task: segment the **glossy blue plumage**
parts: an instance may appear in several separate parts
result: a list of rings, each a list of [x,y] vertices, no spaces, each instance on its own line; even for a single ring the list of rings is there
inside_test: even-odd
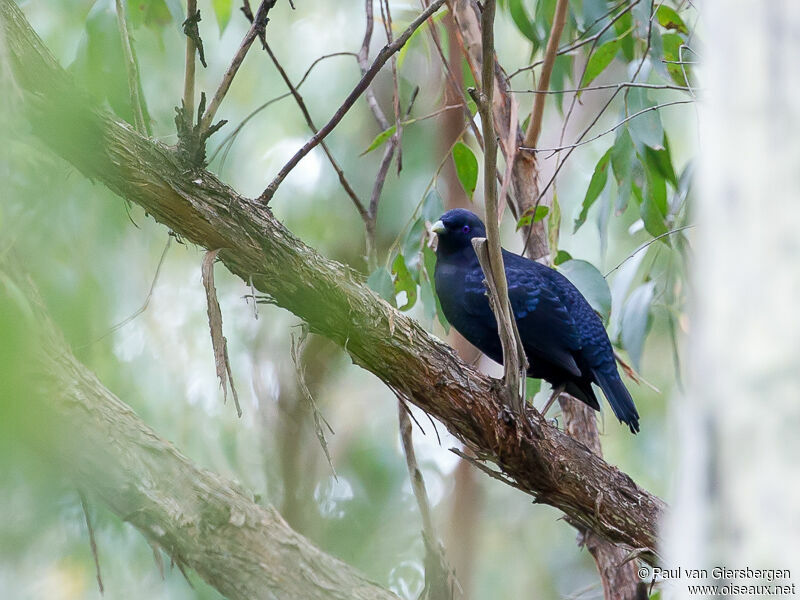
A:
[[[548,267],[504,250],[503,255],[511,305],[529,362],[529,376],[548,380],[554,387],[564,383],[566,392],[599,411],[599,405],[591,384],[595,383],[602,389],[617,418],[628,425],[633,434],[639,430],[639,417],[630,395],[620,378],[609,339],[600,319],[580,292],[563,275]],[[443,311],[449,322],[469,341],[493,360],[502,363],[502,351],[495,319],[490,307],[483,282],[484,277],[470,240],[474,237],[485,237],[485,229],[479,218],[469,211],[458,209],[446,212],[437,226],[438,240],[435,285]]]

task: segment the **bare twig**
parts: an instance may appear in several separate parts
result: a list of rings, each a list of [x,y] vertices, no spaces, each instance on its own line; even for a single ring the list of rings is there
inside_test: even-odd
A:
[[[227,144],[229,149],[233,140],[247,123],[260,112],[272,104],[280,100],[287,98],[292,95],[291,92],[287,92],[271,99],[265,102],[249,113],[237,127],[232,132],[227,135],[215,150],[209,159],[209,163],[213,161],[222,148]],[[301,79],[294,88],[299,90],[317,64],[326,59],[341,56],[357,56],[353,52],[337,52],[321,56],[314,60],[308,68]]]
[[[391,56],[391,64],[393,88],[393,106],[396,128],[393,136],[395,140],[395,150],[397,157],[397,172],[400,173],[402,169],[402,125],[400,107],[400,101],[398,80],[396,55]],[[390,9],[389,0],[379,0],[381,15],[383,20],[387,43],[391,43],[393,39],[391,10]]]
[[[394,135],[387,145],[373,186],[366,218],[364,219],[366,230],[366,240],[367,260],[370,271],[373,271],[377,266],[376,227],[379,201],[394,154],[398,146],[398,139]]]
[[[413,490],[420,512],[424,534],[429,540],[434,541],[438,539],[433,523],[429,501],[423,476],[416,459],[412,436],[412,423],[408,413],[408,409],[402,400],[398,397],[398,412],[399,426],[402,446]]]
[[[188,122],[192,122],[194,118],[195,80],[196,66],[196,44],[193,36],[186,34],[186,40],[183,103]],[[199,14],[196,0],[187,0],[187,19],[185,23],[188,24],[191,19],[199,20]]]
[[[496,0],[488,0],[484,3],[481,18],[483,60],[481,78],[482,90],[472,94],[480,111],[484,142],[484,199],[486,210],[487,240],[474,239],[473,244],[484,271],[490,294],[490,298],[494,297],[493,309],[497,317],[498,329],[503,351],[504,379],[508,404],[518,413],[522,413],[525,396],[520,393],[520,383],[526,381],[520,367],[527,369],[524,351],[521,344],[509,302],[507,284],[500,240],[496,176],[497,147],[492,110],[494,91],[494,19],[496,8]]]
[[[161,254],[150,286],[144,301],[140,307],[135,312],[111,327],[104,333],[97,338],[81,346],[75,348],[79,350],[98,342],[131,322],[146,311],[149,306],[156,285],[158,281],[165,258],[171,244],[172,236],[168,236],[166,244]]]
[[[425,592],[419,597],[429,600],[445,600],[453,597],[453,590],[454,578],[445,556],[444,549],[439,541],[432,519],[430,504],[421,470],[417,463],[412,437],[412,426],[409,410],[400,396],[398,396],[398,414],[401,442],[412,487],[422,520],[423,530],[423,537],[426,548],[425,571]]]
[[[98,550],[94,533],[89,513],[88,504],[84,492],[79,490],[78,492],[88,532],[91,550],[96,570],[96,578],[100,594],[104,595],[104,588],[98,554]]]
[[[369,49],[374,28],[373,4],[373,0],[365,0],[366,28],[362,44],[357,55],[357,60],[362,73],[363,78],[369,70]],[[385,130],[389,128],[390,124],[379,104],[371,86],[368,85],[364,91],[365,97],[370,108],[381,130]]]
[[[595,34],[585,39],[581,40],[581,35],[577,40],[570,44],[557,49],[556,56],[558,56],[571,53],[587,44],[595,42],[623,16],[635,7],[641,0],[635,0],[627,6],[610,20],[602,29]],[[522,73],[533,69],[543,63],[544,59],[534,62],[511,73],[506,79],[510,81],[514,77]]]
[[[589,91],[594,91],[605,90],[628,87],[635,88],[641,88],[659,90],[671,90],[692,92],[697,90],[690,87],[667,84],[653,84],[634,82],[626,82],[589,86],[576,88],[557,90],[509,90],[510,93],[555,95],[569,93],[581,93]]]
[[[673,229],[661,234],[642,244],[603,276],[607,278],[612,273],[617,270],[626,262],[631,259],[637,254],[648,247],[652,244],[661,239],[682,231],[695,227],[694,223]]]
[[[303,324],[299,340],[295,341],[294,333],[292,336],[290,349],[292,360],[295,366],[297,381],[298,385],[303,396],[306,400],[311,410],[314,421],[315,433],[322,448],[333,474],[334,478],[338,479],[332,460],[323,428],[323,423],[332,435],[334,432],[331,426],[321,413],[306,383],[304,371],[301,360],[301,355],[308,337],[309,331],[307,326]]]
[[[558,0],[555,11],[553,23],[546,48],[542,70],[538,82],[537,90],[542,91],[549,89],[550,78],[555,61],[559,41],[565,25],[567,16],[568,0]],[[546,95],[536,95],[524,141],[524,146],[535,147],[541,130],[543,112]]]
[[[408,27],[405,31],[390,44],[384,46],[365,74],[350,93],[328,122],[286,163],[260,196],[259,201],[265,203],[269,202],[277,189],[292,169],[334,129],[360,96],[367,88],[386,61],[406,43],[416,29],[441,7],[445,0],[434,0],[429,7],[418,16]]]
[[[264,49],[267,53],[293,96],[305,119],[307,124],[314,134],[318,133],[318,129],[314,123],[309,111],[302,96],[293,84],[269,45],[264,42]],[[341,185],[344,190],[351,199],[357,210],[363,219],[366,213],[365,207],[355,191],[347,179],[341,167],[336,160],[328,146],[323,139],[320,144],[330,163],[337,175]]]
[[[683,104],[690,104],[696,101],[693,99],[668,102],[648,107],[637,112],[625,118],[610,128],[590,138],[571,144],[556,147],[548,148],[520,147],[521,150],[537,152],[551,152],[556,153],[564,150],[571,149],[590,143],[614,131],[631,120],[641,115],[651,111],[659,110],[666,107]],[[620,90],[624,86],[619,86]]]
[[[440,38],[438,29],[431,23],[429,30],[430,34],[446,75],[447,79],[452,95],[460,99],[464,110],[464,115],[470,126],[472,132],[476,139],[481,150],[483,149],[483,138],[470,110],[467,97],[461,83],[462,76],[457,76],[451,68],[450,63],[445,55]],[[421,0],[424,7],[428,5],[428,0]],[[457,50],[451,49],[451,56],[457,52]]]
[[[214,96],[205,111],[200,121],[201,130],[206,130],[210,127],[218,109],[226,94],[252,43],[266,25],[268,12],[276,5],[277,0],[262,0],[255,14],[254,20],[234,56]]]
[[[127,14],[127,0],[116,0],[116,13],[122,48],[125,60],[131,106],[136,130],[143,135],[150,135],[150,127],[145,116],[144,101],[140,94],[138,66],[135,53],[130,36]]]

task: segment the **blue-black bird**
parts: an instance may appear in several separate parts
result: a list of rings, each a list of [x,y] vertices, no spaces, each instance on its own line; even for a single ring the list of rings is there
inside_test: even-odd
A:
[[[639,432],[639,416],[630,394],[620,378],[611,344],[601,320],[575,286],[556,270],[503,249],[509,297],[523,346],[529,362],[528,376],[547,380],[554,388],[553,399],[563,390],[596,410],[600,408],[591,384],[595,383],[602,389],[617,418],[628,425],[632,433]],[[466,339],[494,361],[502,363],[502,349],[495,318],[486,295],[483,272],[471,242],[472,238],[486,236],[484,224],[475,214],[462,208],[447,211],[432,227],[438,238],[435,286],[445,317]]]

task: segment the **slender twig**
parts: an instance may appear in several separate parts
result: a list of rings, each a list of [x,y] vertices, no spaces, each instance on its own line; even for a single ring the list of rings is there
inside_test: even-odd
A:
[[[520,393],[520,382],[526,379],[521,374],[521,365],[525,363],[525,357],[511,310],[500,241],[496,174],[497,170],[497,143],[492,112],[495,79],[494,20],[496,9],[496,0],[485,0],[481,14],[482,64],[480,93],[470,90],[480,112],[484,139],[484,194],[487,240],[476,238],[472,242],[484,273],[495,313],[503,352],[504,376],[507,400],[511,408],[521,414],[525,395]]]
[[[695,227],[694,223],[688,225],[682,226],[668,231],[657,236],[646,242],[641,245],[613,268],[606,273],[605,272],[604,278],[606,278],[612,273],[620,268],[624,264],[635,256],[640,252],[659,240],[679,232]]]
[[[226,144],[230,144],[233,140],[247,123],[260,112],[272,104],[280,100],[287,98],[291,96],[291,92],[287,92],[269,100],[263,103],[246,116],[240,124],[229,134],[223,140],[215,150],[208,162],[211,163],[220,151]],[[308,68],[301,79],[295,87],[299,90],[308,77],[315,66],[322,61],[332,57],[345,56],[355,56],[355,53],[349,52],[337,52],[321,56],[314,60]]]
[[[398,414],[401,442],[412,487],[422,520],[423,530],[423,537],[426,548],[425,575],[427,594],[423,593],[420,597],[441,600],[447,600],[453,598],[453,575],[445,556],[444,549],[440,542],[434,526],[429,500],[423,476],[417,462],[413,444],[411,414],[402,397],[398,394]]]
[[[138,66],[129,31],[127,12],[127,0],[116,0],[116,13],[122,48],[125,60],[131,106],[136,130],[141,134],[146,136],[150,134],[149,125],[145,117],[145,111],[143,107],[144,101],[140,94]]]
[[[85,494],[80,489],[78,493],[80,500],[82,509],[87,527],[90,543],[90,547],[95,565],[96,571],[96,578],[100,594],[104,595],[104,588],[98,554],[98,550],[94,530],[92,526]]]
[[[362,73],[362,77],[366,76],[369,69],[369,49],[374,27],[373,4],[373,0],[365,0],[366,28],[362,44],[357,55],[357,60]],[[376,98],[371,86],[367,86],[365,90],[365,97],[370,108],[381,130],[386,130],[390,125]]]
[[[398,176],[402,169],[402,126],[400,108],[400,102],[396,55],[391,56],[391,64],[393,88],[393,106],[396,128],[393,136],[395,140],[395,150],[397,157],[397,168]],[[391,9],[390,11],[389,0],[379,0],[380,7],[383,20],[387,43],[391,43],[393,39]]]
[[[172,241],[172,235],[170,235],[161,254],[150,286],[144,301],[140,307],[132,314],[112,326],[104,333],[97,338],[81,346],[77,346],[75,350],[80,350],[98,342],[131,322],[146,311],[152,299],[154,290],[159,278],[164,261]]]
[[[653,84],[634,82],[626,82],[598,85],[576,88],[557,90],[509,90],[510,93],[529,94],[537,94],[554,95],[568,93],[581,93],[589,91],[593,91],[606,90],[626,87],[652,89],[657,90],[671,90],[691,92],[697,90],[694,88],[668,84]]]
[[[398,146],[398,140],[394,135],[386,147],[372,190],[367,216],[364,220],[366,233],[366,241],[367,261],[370,272],[377,268],[377,255],[376,232],[378,207],[380,198],[393,157]]]
[[[302,113],[307,124],[314,134],[319,132],[313,120],[302,96],[297,89],[292,83],[288,75],[277,58],[269,45],[265,43],[264,48],[295,100]],[[351,199],[357,210],[363,219],[366,212],[363,203],[347,179],[341,167],[338,163],[325,141],[323,140],[320,144],[331,165],[336,173],[343,189]]]
[[[220,105],[231,85],[236,74],[253,42],[266,25],[268,13],[278,0],[262,0],[256,13],[252,24],[242,41],[227,70],[214,96],[205,111],[200,122],[201,131],[207,130],[210,126]]]
[[[470,110],[467,96],[462,85],[460,85],[454,73],[444,52],[437,27],[432,22],[428,29],[438,54],[448,82],[453,93],[461,100],[465,116],[480,148],[483,150],[483,139],[480,131]],[[427,6],[427,0],[421,0],[423,7]]]
[[[695,103],[695,99],[688,99],[686,100],[672,101],[648,107],[637,112],[623,119],[612,127],[593,137],[575,143],[557,147],[547,148],[520,147],[520,150],[538,152],[542,152],[546,151],[556,153],[568,149],[572,149],[592,142],[614,131],[623,125],[636,117],[646,113],[652,111],[675,105]]]
[[[414,20],[403,33],[390,44],[383,47],[363,77],[356,85],[328,122],[285,164],[260,196],[258,200],[266,204],[270,201],[277,189],[292,169],[333,130],[358,99],[365,91],[378,72],[391,56],[398,51],[408,40],[416,29],[441,7],[445,0],[434,0],[429,7]]]
[[[555,60],[559,41],[565,25],[567,16],[568,0],[558,0],[556,8],[552,27],[546,48],[542,70],[538,82],[537,90],[543,91],[548,89],[551,75]],[[532,109],[529,123],[524,140],[524,146],[535,147],[541,130],[543,112],[546,95],[536,95]]]
[[[599,31],[595,34],[581,41],[575,41],[566,46],[559,48],[555,54],[558,56],[571,53],[587,44],[595,42],[623,16],[634,8],[641,0],[635,0],[613,18]],[[545,59],[541,59],[518,69],[510,74],[506,79],[509,81],[514,77],[522,73],[533,69],[543,63]]]
[[[417,463],[412,436],[412,424],[409,414],[409,410],[402,400],[398,398],[398,412],[399,426],[402,446],[413,490],[420,512],[424,533],[429,540],[434,541],[438,539],[433,523],[430,504],[423,476]]]
[[[650,7],[650,15],[648,21],[648,29],[647,33],[646,46],[640,62],[639,62],[631,80],[636,82],[650,51],[652,42],[652,33],[653,21],[656,14],[655,0],[651,0]],[[624,98],[625,108],[627,113],[627,101],[630,90],[630,88],[625,90]]]
[[[195,77],[196,71],[196,45],[192,36],[188,35],[186,37],[185,64],[185,69],[183,99],[183,105],[188,123],[194,120]],[[196,18],[197,10],[197,0],[187,0],[187,19]]]

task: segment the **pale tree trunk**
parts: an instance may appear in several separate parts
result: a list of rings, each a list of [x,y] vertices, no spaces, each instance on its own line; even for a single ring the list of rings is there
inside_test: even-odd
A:
[[[793,0],[748,1],[712,0],[703,8],[707,32],[703,81],[704,108],[701,117],[702,186],[696,198],[697,226],[689,343],[689,384],[686,397],[676,401],[672,421],[680,436],[681,468],[672,522],[667,525],[667,563],[708,569],[709,583],[724,586],[727,581],[714,578],[713,568],[791,568],[793,577],[799,575],[800,521],[800,435],[800,260],[800,146],[796,140],[800,118],[800,4]],[[667,586],[671,597],[689,597],[688,585],[701,582],[685,579]],[[756,585],[760,580],[731,578],[730,583]],[[792,584],[781,579],[772,584]]]

